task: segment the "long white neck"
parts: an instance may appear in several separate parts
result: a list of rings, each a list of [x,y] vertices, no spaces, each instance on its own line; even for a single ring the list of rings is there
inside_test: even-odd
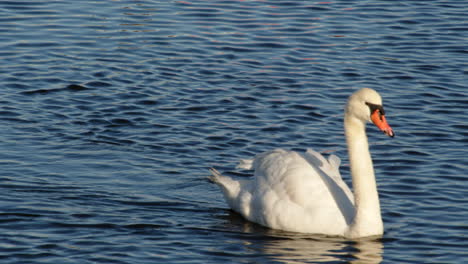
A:
[[[379,199],[377,189],[372,160],[370,154],[365,128],[365,123],[350,114],[345,114],[345,118],[344,123],[350,164],[356,211],[354,219],[348,231],[349,237],[358,237],[380,235],[383,233],[383,224],[381,216]]]

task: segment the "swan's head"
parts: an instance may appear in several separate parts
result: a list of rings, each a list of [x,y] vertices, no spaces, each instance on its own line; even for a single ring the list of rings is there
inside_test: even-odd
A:
[[[352,94],[349,98],[346,109],[346,114],[354,117],[364,122],[371,122],[375,124],[380,130],[390,137],[395,137],[392,129],[387,122],[385,118],[385,113],[382,104],[382,99],[380,95],[374,90],[369,88],[363,88]]]

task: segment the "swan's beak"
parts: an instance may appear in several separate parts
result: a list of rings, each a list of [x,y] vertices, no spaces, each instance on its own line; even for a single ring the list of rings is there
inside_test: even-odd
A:
[[[387,122],[385,118],[385,116],[380,113],[380,110],[376,109],[373,114],[372,112],[371,118],[372,122],[383,132],[388,136],[393,137],[395,135],[392,129]]]

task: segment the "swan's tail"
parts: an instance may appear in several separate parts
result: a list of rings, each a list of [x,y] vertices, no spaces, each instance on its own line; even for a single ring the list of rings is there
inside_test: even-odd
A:
[[[208,179],[212,182],[217,184],[221,184],[222,180],[220,179],[225,176],[220,175],[222,174],[214,168],[210,168],[210,171],[212,175],[208,176]]]
[[[210,168],[210,172],[213,174],[207,178],[212,182],[215,183],[220,186],[224,189],[226,189],[231,192],[238,192],[239,186],[239,181],[234,180],[231,178],[227,176],[223,176],[219,171],[214,168]]]
[[[210,180],[210,181],[219,185],[222,187],[229,189],[233,189],[231,188],[236,187],[239,185],[239,181],[234,180],[230,177],[226,176],[223,176],[219,171],[214,168],[210,168],[210,172],[213,174],[207,178]]]
[[[238,209],[235,202],[240,192],[241,186],[241,182],[233,179],[227,176],[223,176],[220,172],[213,168],[210,168],[210,172],[213,174],[207,178],[211,181],[215,183],[219,186],[220,186],[224,194],[226,200],[230,206],[233,210],[238,212]]]

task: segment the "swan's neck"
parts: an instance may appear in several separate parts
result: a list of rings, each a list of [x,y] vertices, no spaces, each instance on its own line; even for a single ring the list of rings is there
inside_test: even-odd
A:
[[[373,166],[372,160],[370,154],[365,128],[365,123],[353,116],[345,115],[345,119],[344,123],[351,171],[354,194],[356,212],[353,222],[350,227],[348,232],[350,237],[357,237],[379,235],[383,233],[383,225],[381,217],[380,206]]]

